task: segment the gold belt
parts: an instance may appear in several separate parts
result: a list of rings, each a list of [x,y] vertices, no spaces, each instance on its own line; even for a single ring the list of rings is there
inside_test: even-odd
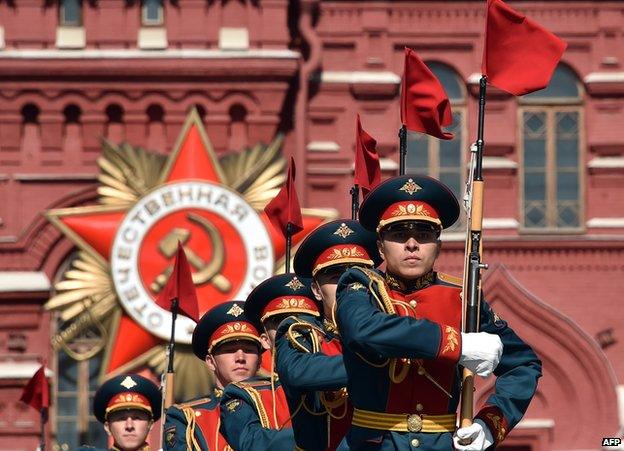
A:
[[[393,414],[363,410],[355,408],[353,415],[352,424],[361,427],[372,429],[386,430],[400,432],[416,432],[433,433],[454,432],[456,428],[456,414],[434,415],[408,414]]]

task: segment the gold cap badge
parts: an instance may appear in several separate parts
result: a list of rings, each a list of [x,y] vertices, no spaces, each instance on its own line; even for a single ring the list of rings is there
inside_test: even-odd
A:
[[[139,385],[129,376],[128,376],[119,384],[129,390],[137,385]]]
[[[304,287],[304,285],[299,281],[297,277],[293,277],[293,279],[284,286],[286,286],[290,288],[291,290],[296,291]]]
[[[422,187],[421,187],[417,184],[411,178],[398,190],[404,191],[410,195],[412,195],[416,192],[422,189]]]
[[[341,224],[338,229],[333,233],[345,239],[350,235],[355,233],[353,230],[348,227],[345,223],[341,223]]]
[[[227,314],[237,317],[244,313],[244,311],[238,304],[234,304],[227,312]]]

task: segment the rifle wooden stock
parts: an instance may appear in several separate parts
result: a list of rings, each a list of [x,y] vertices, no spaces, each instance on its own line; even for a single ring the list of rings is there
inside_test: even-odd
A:
[[[168,408],[174,404],[174,373],[168,372],[165,376],[165,384],[164,405],[164,409]]]

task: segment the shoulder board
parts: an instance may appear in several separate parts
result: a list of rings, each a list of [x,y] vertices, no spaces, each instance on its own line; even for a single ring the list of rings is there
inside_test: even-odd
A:
[[[442,282],[445,283],[457,286],[458,287],[462,287],[463,285],[463,279],[459,277],[454,276],[444,273],[438,272],[437,275],[437,279]]]
[[[211,397],[202,397],[204,398],[199,398],[191,400],[181,403],[177,404],[173,404],[173,407],[178,407],[176,408],[183,409],[189,407],[193,407],[197,406],[201,404],[208,403],[211,401]]]
[[[234,385],[240,388],[251,387],[255,388],[262,387],[270,386],[271,385],[271,381],[267,378],[268,379],[252,380],[247,380],[239,382],[233,382],[232,385]]]

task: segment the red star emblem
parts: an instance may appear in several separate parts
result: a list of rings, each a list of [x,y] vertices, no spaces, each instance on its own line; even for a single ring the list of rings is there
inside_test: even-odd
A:
[[[164,162],[152,154],[138,152],[131,158],[120,151],[99,163],[102,168],[99,205],[48,211],[48,219],[80,248],[84,267],[91,265],[92,281],[69,271],[57,288],[61,293],[50,300],[46,308],[62,311],[63,320],[77,320],[85,312],[102,316],[116,312],[113,327],[107,331],[108,338],[103,370],[105,374],[122,371],[148,359],[150,352],[163,343],[163,336],[149,325],[156,317],[142,322],[142,313],[152,306],[144,299],[140,302],[139,292],[154,298],[168,276],[167,271],[173,261],[172,249],[180,239],[189,253],[202,314],[217,303],[245,295],[246,290],[271,274],[264,272],[268,267],[283,271],[285,244],[282,234],[273,228],[262,208],[277,192],[283,180],[284,161],[273,148],[276,158],[255,151],[217,158],[196,112],[192,112],[188,117],[175,147]],[[293,237],[293,247],[316,227],[333,216],[333,211],[302,210],[304,229]],[[253,259],[269,255],[272,261],[255,267]],[[132,270],[136,272],[137,286],[126,289],[124,283],[130,283]],[[263,241],[268,249],[259,250]],[[188,327],[181,332],[189,335]]]

